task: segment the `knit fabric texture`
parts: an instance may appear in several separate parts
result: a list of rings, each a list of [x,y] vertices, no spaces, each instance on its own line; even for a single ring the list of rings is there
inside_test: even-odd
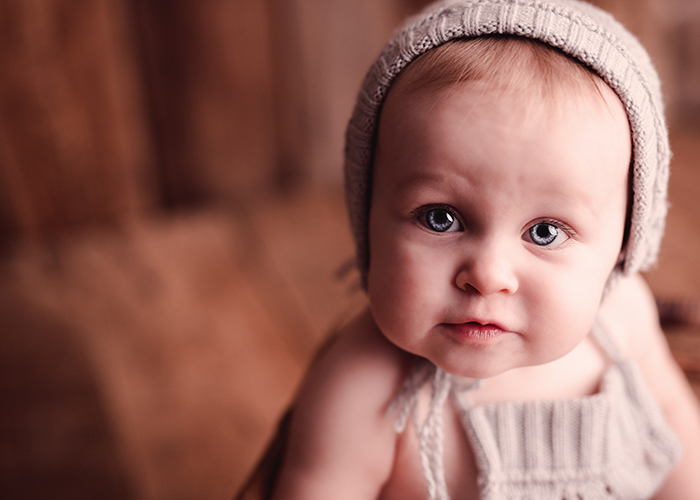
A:
[[[648,55],[637,39],[608,14],[589,4],[576,0],[444,0],[433,4],[404,24],[384,49],[366,76],[347,130],[344,171],[347,208],[357,249],[357,263],[365,284],[369,264],[368,223],[371,188],[373,152],[380,110],[393,81],[409,63],[425,52],[454,39],[495,34],[505,34],[533,38],[557,48],[591,68],[615,91],[626,109],[632,136],[632,187],[633,195],[629,239],[610,281],[648,268],[655,263],[662,238],[667,210],[667,193],[670,153],[659,78]]]
[[[468,435],[477,467],[481,500],[639,500],[652,498],[681,454],[680,443],[666,422],[660,409],[646,386],[635,364],[622,358],[606,332],[596,324],[592,334],[612,361],[597,394],[583,398],[542,401],[513,401],[472,407],[468,396],[471,386],[463,387],[459,380],[427,362],[417,367],[389,410],[398,414],[395,425],[397,432],[403,432],[411,415],[419,441],[419,451],[430,500],[449,500],[442,457],[443,410],[450,396],[461,413],[463,425]],[[432,384],[432,394],[427,415],[422,423],[418,423],[417,410],[418,393],[425,384]]]

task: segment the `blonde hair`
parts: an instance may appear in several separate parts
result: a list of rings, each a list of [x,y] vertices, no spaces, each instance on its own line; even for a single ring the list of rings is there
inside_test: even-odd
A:
[[[602,78],[578,60],[551,46],[534,39],[508,35],[493,35],[474,38],[463,38],[450,41],[421,55],[401,73],[393,84],[392,89],[410,95],[423,90],[433,90],[468,82],[486,82],[490,89],[498,91],[520,91],[537,94],[539,98],[550,99],[563,95],[590,90],[600,94],[600,85],[606,85]]]

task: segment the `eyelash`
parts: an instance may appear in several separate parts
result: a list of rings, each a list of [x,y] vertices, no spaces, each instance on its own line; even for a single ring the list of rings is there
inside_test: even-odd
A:
[[[532,227],[537,224],[550,224],[558,228],[566,233],[570,237],[574,237],[577,233],[568,225],[559,220],[553,219],[546,219],[548,218],[536,220],[527,225],[527,231]]]

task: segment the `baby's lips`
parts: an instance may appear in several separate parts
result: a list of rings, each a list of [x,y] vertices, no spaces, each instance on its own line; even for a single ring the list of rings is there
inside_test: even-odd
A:
[[[452,322],[452,321],[444,323],[447,326],[454,326],[456,327],[462,325],[466,326],[471,325],[474,327],[478,326],[484,328],[497,329],[503,331],[510,331],[499,323],[495,321],[484,319],[467,318],[465,319],[456,321]]]

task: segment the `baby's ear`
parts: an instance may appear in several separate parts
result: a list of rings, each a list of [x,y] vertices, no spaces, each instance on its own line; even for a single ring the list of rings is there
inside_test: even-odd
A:
[[[623,242],[621,250],[619,254],[616,262],[615,269],[619,268],[623,270],[626,259],[626,257],[627,245],[625,240],[623,238]]]

